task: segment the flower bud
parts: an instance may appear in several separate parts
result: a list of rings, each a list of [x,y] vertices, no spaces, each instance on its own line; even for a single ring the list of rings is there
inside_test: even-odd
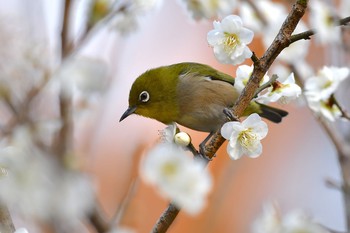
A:
[[[191,143],[191,139],[189,135],[187,133],[183,132],[180,132],[176,134],[175,133],[174,140],[177,145],[183,146],[187,146]]]

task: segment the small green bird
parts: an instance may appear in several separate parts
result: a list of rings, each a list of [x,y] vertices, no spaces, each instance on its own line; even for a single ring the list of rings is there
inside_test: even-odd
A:
[[[149,70],[138,77],[132,85],[129,96],[129,106],[120,119],[121,121],[130,115],[135,114],[155,119],[165,124],[169,124],[175,122],[188,128],[200,131],[214,133],[227,121],[227,115],[223,113],[225,109],[232,107],[241,93],[234,86],[234,78],[228,75],[203,64],[185,62],[161,67]],[[246,116],[254,112],[276,123],[280,122],[285,115],[289,114],[285,111],[252,101],[243,114]]]

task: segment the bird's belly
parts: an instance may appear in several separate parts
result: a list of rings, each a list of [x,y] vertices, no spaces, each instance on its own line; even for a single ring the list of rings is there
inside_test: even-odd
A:
[[[208,132],[213,132],[217,130],[225,123],[226,117],[223,111],[225,107],[226,106],[222,106],[213,104],[212,105],[204,106],[201,108],[197,106],[194,111],[187,112],[181,115],[177,121],[177,123],[186,127],[189,128],[199,131]]]

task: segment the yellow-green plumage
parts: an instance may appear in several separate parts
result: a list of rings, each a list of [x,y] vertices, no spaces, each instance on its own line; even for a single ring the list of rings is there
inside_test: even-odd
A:
[[[213,132],[220,128],[225,121],[227,117],[223,112],[225,108],[232,107],[240,94],[234,87],[234,78],[228,75],[214,69],[206,65],[195,63],[179,63],[173,65],[161,67],[147,71],[138,77],[133,84],[129,96],[129,109],[122,115],[121,120],[133,113],[143,116],[155,119],[165,124],[175,122],[189,128],[200,131],[209,132]],[[283,116],[287,115],[287,112],[256,103],[253,101],[244,113],[248,115],[255,112],[275,122],[279,122]]]

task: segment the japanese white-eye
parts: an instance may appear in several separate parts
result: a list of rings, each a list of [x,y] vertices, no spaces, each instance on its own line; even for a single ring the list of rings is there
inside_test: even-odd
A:
[[[138,77],[132,85],[129,96],[129,106],[120,119],[121,121],[130,115],[135,114],[155,119],[165,124],[169,124],[175,122],[188,128],[200,131],[208,132],[212,133],[218,130],[227,120],[227,115],[224,114],[224,109],[232,107],[241,93],[234,86],[234,78],[211,67],[203,64],[185,62],[161,67],[149,70]],[[289,114],[285,111],[252,101],[243,114],[246,116],[254,112],[276,123],[280,122],[285,115]]]

